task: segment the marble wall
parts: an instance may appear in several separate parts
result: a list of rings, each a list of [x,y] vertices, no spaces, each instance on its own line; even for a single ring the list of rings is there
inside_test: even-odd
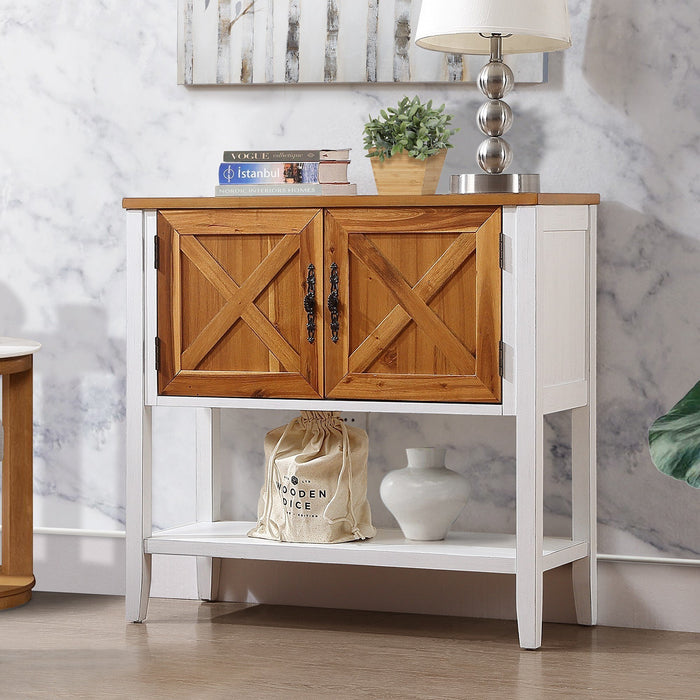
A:
[[[176,3],[172,0],[0,1],[0,334],[36,338],[45,346],[36,359],[36,525],[47,527],[121,530],[124,525],[125,260],[123,196],[211,195],[223,148],[352,146],[351,177],[363,194],[375,191],[369,162],[362,157],[361,129],[368,114],[400,99],[407,87],[358,85],[191,88],[176,85]],[[601,192],[599,231],[599,493],[600,549],[604,552],[700,557],[698,526],[699,493],[658,473],[649,460],[646,443],[647,425],[676,401],[700,376],[700,308],[697,283],[700,266],[700,81],[698,77],[700,17],[693,1],[570,0],[574,47],[550,58],[548,84],[519,87],[509,99],[517,117],[509,139],[515,149],[514,171],[541,172],[545,190]],[[459,524],[476,528],[513,528],[514,453],[512,424],[482,418],[468,423],[456,418],[374,415],[369,420],[372,503],[377,523],[388,524],[390,518],[375,495],[383,472],[404,464],[403,447],[437,443],[448,447],[448,464],[470,475],[474,504]],[[169,411],[158,417],[155,520],[159,526],[181,521],[194,513],[190,415]],[[224,513],[251,518],[262,468],[262,437],[267,430],[288,420],[290,414],[232,412],[225,420],[228,465],[224,481]],[[473,154],[480,138],[472,120],[481,99],[475,87],[416,85],[409,89],[447,105],[461,129],[447,160],[440,191],[447,191],[446,174],[474,170]],[[550,531],[564,529],[570,509],[567,424],[558,417],[548,425],[549,460],[546,495]],[[166,427],[175,424],[181,443],[166,438]]]

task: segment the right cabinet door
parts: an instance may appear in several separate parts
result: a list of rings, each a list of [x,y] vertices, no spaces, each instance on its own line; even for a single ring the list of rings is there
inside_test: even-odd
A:
[[[499,374],[499,343],[501,336],[501,282],[499,252],[501,225],[500,207],[459,207],[449,208],[403,207],[362,209],[332,209],[325,211],[324,294],[330,307],[337,306],[337,313],[325,313],[325,361],[326,397],[331,398],[499,403],[501,399],[501,382]]]

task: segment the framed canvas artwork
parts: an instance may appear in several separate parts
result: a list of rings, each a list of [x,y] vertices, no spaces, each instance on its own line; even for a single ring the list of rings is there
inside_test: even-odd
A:
[[[413,31],[418,19],[420,0],[179,0],[178,83],[186,85],[220,85],[322,83],[473,82],[488,57],[451,55],[421,49],[413,43]],[[507,58],[518,83],[546,82],[546,57],[540,54],[523,54]]]

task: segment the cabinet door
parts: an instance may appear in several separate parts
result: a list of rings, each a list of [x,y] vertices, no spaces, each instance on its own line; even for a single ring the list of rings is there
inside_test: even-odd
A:
[[[501,333],[501,283],[499,257],[501,222],[500,208],[461,207],[449,208],[390,208],[327,210],[325,217],[325,297],[338,291],[338,339],[333,341],[330,314],[326,321],[326,395],[333,398],[500,403],[501,389],[498,358]],[[329,265],[336,264],[337,282],[330,283]]]
[[[159,392],[167,395],[319,398],[323,392],[322,377],[323,333],[308,331],[304,301],[315,273],[319,278],[318,286],[320,298],[322,261],[322,216],[319,210],[176,210],[159,212],[158,330],[160,346]],[[314,311],[321,310],[321,298],[315,299]]]

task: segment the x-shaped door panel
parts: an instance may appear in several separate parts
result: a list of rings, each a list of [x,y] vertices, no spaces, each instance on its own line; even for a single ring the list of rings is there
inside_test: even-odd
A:
[[[159,375],[159,391],[165,394],[192,395],[320,398],[323,386],[322,369],[323,339],[307,340],[305,304],[309,270],[322,269],[322,218],[316,210],[218,210],[211,212],[162,212],[159,216],[159,237],[161,250],[158,280],[158,322],[163,360]],[[313,307],[317,311],[320,300]]]
[[[333,210],[326,215],[326,264],[338,264],[341,332],[338,343],[326,345],[326,395],[332,398],[381,398],[399,400],[432,400],[500,402],[500,377],[498,371],[498,345],[500,338],[500,274],[499,259],[500,209],[418,209],[385,210],[370,220],[363,210]]]
[[[180,249],[226,300],[225,304],[181,354],[181,368],[195,369],[204,357],[234,324],[238,319],[242,319],[256,333],[269,349],[280,360],[287,372],[298,372],[300,367],[299,355],[255,304],[255,300],[270,283],[278,272],[299,250],[298,236],[285,235],[268,256],[264,258],[249,277],[239,286],[233,279],[194,236],[181,236]]]
[[[349,372],[365,372],[378,355],[393,342],[409,323],[414,323],[426,333],[435,339],[447,357],[465,374],[474,374],[475,358],[438,315],[430,308],[429,303],[456,271],[476,249],[476,236],[472,233],[462,233],[415,285],[411,286],[396,267],[382,255],[375,245],[363,234],[349,234],[349,250],[370,270],[376,273],[395,298],[397,304],[369,334],[364,342],[349,356]]]

